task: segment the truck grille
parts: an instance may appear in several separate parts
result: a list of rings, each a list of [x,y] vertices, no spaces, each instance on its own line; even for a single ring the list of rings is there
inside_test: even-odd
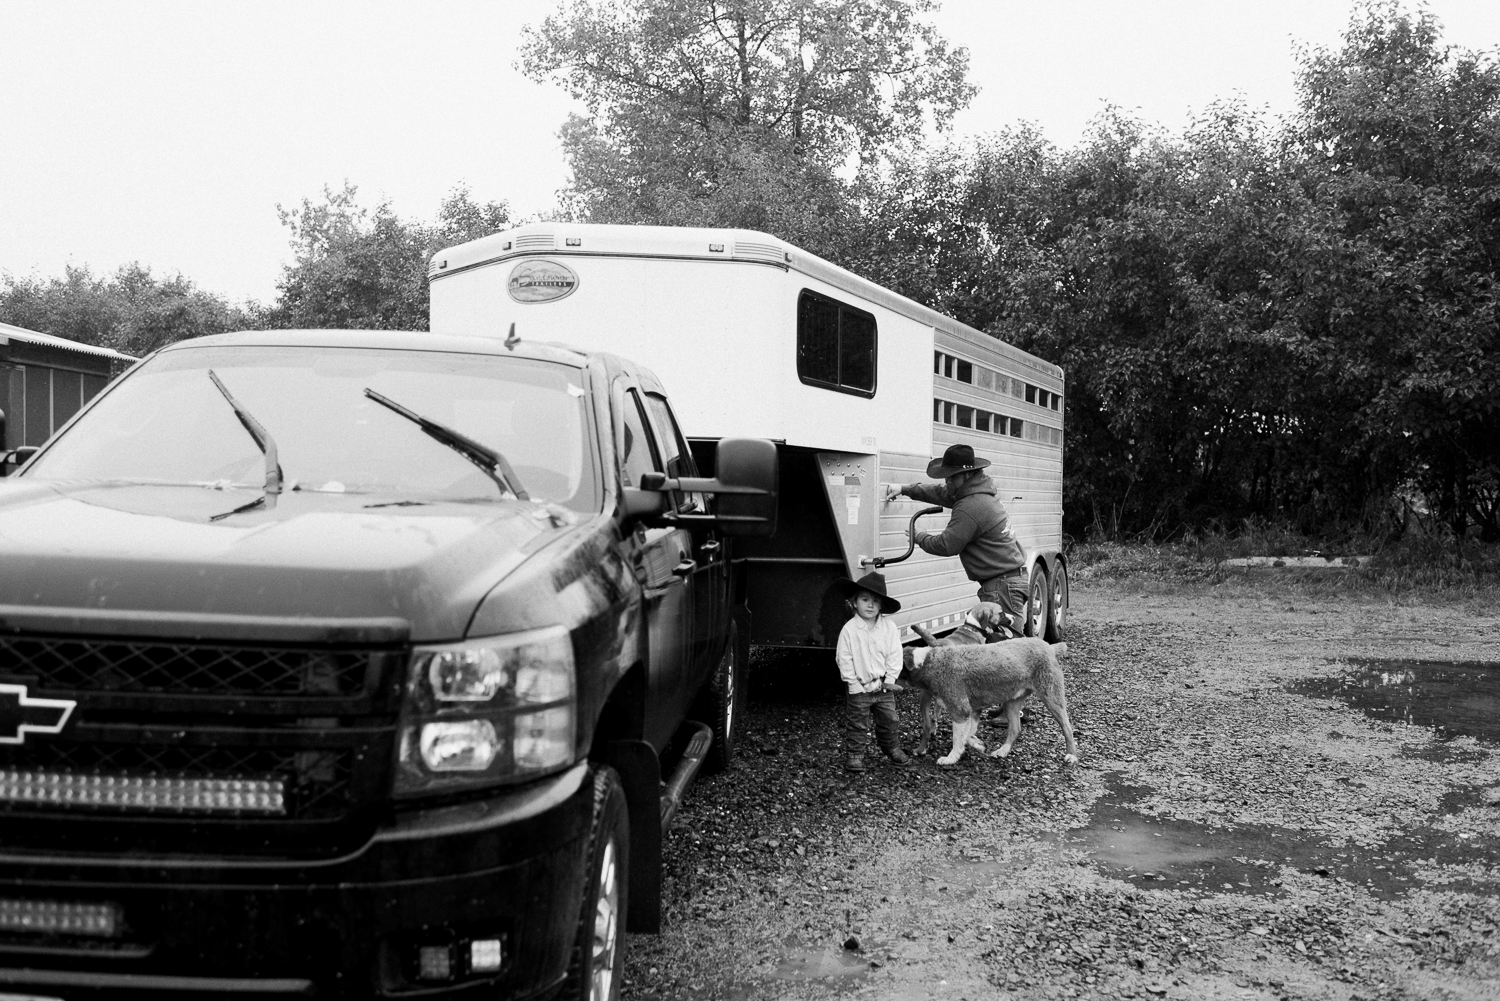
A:
[[[274,644],[270,643],[28,633],[0,634],[0,681],[25,686],[27,698],[64,699],[77,703],[61,733],[22,733],[16,723],[0,733],[15,732],[22,742],[0,745],[0,849],[109,851],[126,842],[144,851],[282,855],[312,857],[337,853],[367,837],[387,797],[401,678],[408,655],[405,645]]]
[[[180,694],[222,694],[284,696],[350,696],[363,691],[373,658],[383,652],[242,646],[226,646],[118,640],[9,636],[0,638],[0,674],[33,678],[39,688],[54,690]]]

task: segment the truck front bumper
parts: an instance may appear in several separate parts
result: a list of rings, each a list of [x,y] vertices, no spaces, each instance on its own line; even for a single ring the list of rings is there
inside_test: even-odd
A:
[[[323,861],[204,858],[70,858],[0,855],[0,899],[114,911],[121,930],[92,944],[81,937],[41,939],[24,935],[0,936],[0,992],[55,998],[223,996],[250,997],[530,997],[548,994],[564,977],[584,891],[593,792],[586,763],[562,774],[491,799],[401,814],[354,853]],[[499,970],[486,968],[499,941]],[[474,941],[482,958],[474,970]]]

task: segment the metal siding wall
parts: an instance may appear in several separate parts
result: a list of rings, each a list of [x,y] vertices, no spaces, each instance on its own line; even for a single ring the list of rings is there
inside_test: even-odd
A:
[[[59,369],[53,371],[52,377],[53,383],[51,425],[53,429],[59,428],[80,409],[82,402],[82,377],[79,372]]]
[[[42,445],[51,434],[51,370],[33,365],[24,369],[24,404],[25,424],[23,445]]]
[[[104,376],[84,374],[82,378],[82,400],[85,404],[94,398],[108,385],[109,379]]]

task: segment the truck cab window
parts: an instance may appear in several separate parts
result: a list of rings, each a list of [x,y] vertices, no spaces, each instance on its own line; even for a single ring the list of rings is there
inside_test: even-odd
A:
[[[694,477],[698,475],[693,458],[668,403],[662,396],[648,392],[645,398],[649,411],[655,422],[665,461],[665,471],[669,477]],[[682,494],[677,509],[683,512],[693,511],[702,512],[707,510],[704,495],[696,493]]]
[[[797,320],[797,366],[799,379],[806,384],[862,396],[874,396],[876,388],[877,327],[874,315],[804,288],[799,297]]]
[[[633,389],[625,391],[625,404],[621,409],[623,417],[623,427],[621,453],[621,467],[624,484],[630,486],[638,484],[640,475],[645,472],[664,471],[655,453],[655,447],[648,430],[638,394]]]

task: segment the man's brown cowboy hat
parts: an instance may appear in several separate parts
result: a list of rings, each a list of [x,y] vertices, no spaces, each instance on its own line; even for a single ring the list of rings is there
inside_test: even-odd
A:
[[[964,444],[949,446],[941,459],[934,459],[929,462],[926,472],[929,478],[941,479],[963,472],[973,471],[989,466],[990,460],[982,458],[976,458],[972,447]]]
[[[843,592],[847,598],[851,599],[861,590],[870,592],[880,599],[882,613],[892,614],[900,610],[901,606],[899,601],[888,596],[885,577],[880,572],[872,571],[857,580],[842,578],[835,583]]]

